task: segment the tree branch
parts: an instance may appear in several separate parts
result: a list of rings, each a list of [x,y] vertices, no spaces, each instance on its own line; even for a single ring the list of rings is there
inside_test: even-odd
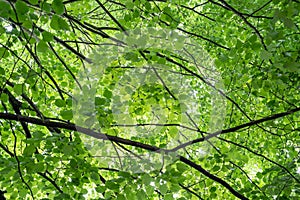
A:
[[[202,142],[218,136],[222,134],[224,134],[234,132],[241,129],[255,125],[257,125],[261,123],[279,118],[289,115],[296,112],[300,111],[300,107],[285,112],[279,113],[272,115],[256,120],[251,121],[247,123],[234,127],[219,131],[212,133],[205,137],[200,138],[184,143],[170,150],[167,150],[173,152],[195,143]]]
[[[181,161],[186,164],[197,170],[206,176],[214,181],[219,183],[229,190],[232,194],[238,198],[243,200],[247,200],[248,198],[245,197],[245,196],[238,192],[234,189],[226,182],[222,179],[210,173],[203,168],[199,165],[181,156],[179,157],[180,161]]]
[[[0,119],[12,120],[14,121],[25,122],[38,125],[49,127],[53,127],[60,128],[73,131],[76,131],[87,135],[98,139],[109,140],[123,144],[138,147],[146,150],[153,151],[162,151],[160,148],[146,144],[145,144],[127,139],[122,138],[115,136],[108,135],[98,132],[94,131],[90,129],[78,126],[72,123],[65,123],[47,120],[47,119],[44,120],[36,118],[26,116],[10,114],[11,113],[0,113]]]

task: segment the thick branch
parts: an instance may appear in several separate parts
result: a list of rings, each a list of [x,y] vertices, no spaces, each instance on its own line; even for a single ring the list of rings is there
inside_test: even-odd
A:
[[[197,170],[203,174],[216,182],[220,183],[222,185],[229,190],[232,194],[240,199],[246,200],[249,198],[247,198],[240,193],[235,190],[226,182],[222,179],[210,173],[203,168],[199,165],[181,156],[180,157],[179,156],[180,160],[181,161],[186,164],[192,167]]]
[[[157,147],[126,139],[115,136],[111,136],[82,127],[76,125],[72,123],[65,123],[52,121],[48,120],[44,120],[36,118],[26,116],[10,114],[11,113],[0,113],[0,119],[4,119],[22,122],[25,122],[38,125],[49,127],[53,127],[65,129],[73,131],[77,131],[81,133],[85,134],[98,139],[109,140],[123,144],[142,148],[143,149],[151,151],[161,151],[161,149]]]
[[[173,152],[186,147],[192,144],[205,141],[222,134],[234,132],[238,130],[260,124],[264,122],[269,121],[286,116],[296,112],[300,111],[300,107],[285,112],[279,113],[272,115],[256,120],[251,121],[247,123],[237,126],[223,130],[215,132],[205,137],[199,138],[182,144],[170,150],[169,151]]]

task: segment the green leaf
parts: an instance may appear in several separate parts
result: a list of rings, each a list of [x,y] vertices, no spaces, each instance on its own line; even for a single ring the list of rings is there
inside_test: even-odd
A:
[[[173,194],[167,194],[164,196],[164,200],[173,200],[174,199]]]
[[[32,134],[34,138],[39,138],[39,139],[43,138],[44,134],[44,133],[40,131],[35,131],[37,132],[33,132]]]
[[[60,111],[60,115],[63,119],[67,120],[71,120],[73,118],[73,114],[72,110],[62,110],[64,111]]]
[[[42,31],[43,41],[48,42],[52,41],[53,39],[53,34],[49,33],[51,32],[44,31],[43,33]]]
[[[151,176],[147,175],[149,174],[145,174],[141,177],[143,184],[148,185],[149,185],[152,180]]]
[[[211,187],[210,190],[211,193],[215,193],[217,189],[216,187]]]
[[[263,60],[267,60],[271,58],[272,55],[273,54],[265,50],[264,49],[261,53],[261,57]]]
[[[135,62],[139,61],[139,58],[137,54],[133,52],[129,52],[127,53],[126,53],[124,57],[125,57],[126,60],[137,61]],[[132,44],[130,40],[128,43],[130,45],[136,45],[136,41],[135,39],[133,43]]]
[[[1,7],[0,12],[0,17],[7,18],[8,18],[12,10],[11,7],[7,1],[5,1],[1,0],[0,3],[0,9]]]
[[[103,94],[103,96],[109,99],[112,97],[112,92],[110,90],[106,89],[105,90]]]
[[[2,47],[0,47],[0,58],[7,58],[9,56],[9,52],[6,48]]]
[[[65,107],[66,105],[65,101],[61,99],[57,99],[56,101],[55,99],[55,105],[59,107]]]
[[[51,11],[51,5],[50,4],[46,2],[42,2],[41,5],[42,10],[46,12],[46,13],[50,13]]]
[[[60,30],[59,20],[59,16],[55,15],[53,15],[51,20],[50,25],[54,30]]]
[[[91,127],[95,122],[95,118],[96,117],[92,116],[88,118],[84,121],[84,125],[87,127]]]
[[[126,8],[128,9],[132,9],[134,7],[134,3],[130,0],[127,0],[125,3]]]
[[[61,194],[60,194],[54,197],[54,200],[58,200],[67,199],[71,199],[70,195],[68,194],[63,193]]]
[[[69,26],[67,22],[64,19],[57,15],[53,15],[51,20],[50,25],[54,30],[69,30]]]
[[[143,189],[142,189],[138,190],[138,191],[136,195],[137,199],[140,199],[138,200],[143,199],[147,199],[147,195]]]
[[[53,0],[52,4],[51,6],[53,10],[54,10],[56,14],[60,15],[64,13],[64,5],[62,0]]]
[[[286,18],[283,18],[284,25],[288,28],[294,28],[295,26],[294,22],[292,22],[294,21],[290,19],[285,17]]]
[[[211,193],[210,195],[210,199],[215,199],[217,196],[217,194],[215,193]]]
[[[135,109],[134,113],[138,115],[142,115],[144,112],[142,108],[138,108],[136,109]]]
[[[37,163],[36,163],[35,167],[35,171],[38,172],[43,172],[44,171],[46,166],[45,167],[44,163],[39,162]]]
[[[288,62],[290,63],[285,64],[285,69],[290,72],[300,72],[300,63],[298,62]]]
[[[22,189],[18,191],[19,197],[19,198],[24,199],[26,199],[27,191],[24,189]]]
[[[16,84],[13,89],[14,89],[14,91],[17,95],[21,95],[23,92],[23,85],[21,84]]]
[[[112,181],[107,181],[105,184],[106,187],[112,190],[115,190],[119,188],[119,185]]]
[[[98,106],[102,105],[105,105],[106,101],[104,98],[96,97],[95,98],[95,105],[100,105]]]
[[[184,164],[179,162],[179,163],[176,164],[176,166],[178,170],[178,171],[182,172],[188,170],[188,166]]]
[[[33,145],[29,145],[27,146],[26,146],[23,152],[24,155],[27,156],[31,156],[35,151],[35,147]]]
[[[66,155],[71,155],[73,151],[73,147],[69,145],[65,145],[63,148],[63,153]]]
[[[20,0],[17,0],[16,4],[15,2],[15,7],[18,15],[22,15],[26,14],[29,10],[29,9],[26,3]]]
[[[250,43],[255,43],[257,40],[257,36],[254,34],[248,39]]]
[[[97,185],[96,190],[98,193],[102,193],[105,192],[106,188],[103,186],[98,186]]]
[[[28,28],[26,29],[31,29],[33,25],[32,21],[31,20],[27,20],[23,22],[23,27]],[[31,41],[31,43],[32,43],[32,42]]]
[[[29,0],[30,3],[34,5],[37,5],[39,1],[40,0]]]
[[[42,40],[38,43],[37,47],[37,51],[40,52],[46,52],[48,50],[48,46],[46,42]]]
[[[162,194],[166,194],[168,190],[168,188],[166,184],[161,184],[163,185],[159,185],[159,189]]]
[[[237,49],[239,49],[243,46],[243,42],[241,40],[237,39],[236,46]]]
[[[151,5],[147,0],[144,5],[147,11],[148,9],[150,11],[151,9]]]
[[[0,26],[0,34],[7,32],[6,31],[6,29],[4,27]],[[1,12],[0,15],[1,17]],[[1,5],[0,4],[0,6],[1,6]]]
[[[216,165],[216,167],[215,165],[212,169],[213,172],[217,172],[220,168],[220,167]]]
[[[125,196],[121,194],[119,194],[116,199],[117,200],[126,200]]]
[[[5,93],[1,93],[1,101],[3,102],[7,102],[9,98],[7,94]]]

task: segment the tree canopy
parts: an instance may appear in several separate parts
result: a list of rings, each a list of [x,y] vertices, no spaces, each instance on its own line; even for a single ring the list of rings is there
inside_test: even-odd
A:
[[[300,2],[295,0],[117,0],[0,0],[0,199],[110,199],[125,200],[162,199],[166,200],[213,199],[299,199],[300,193],[300,55]]]

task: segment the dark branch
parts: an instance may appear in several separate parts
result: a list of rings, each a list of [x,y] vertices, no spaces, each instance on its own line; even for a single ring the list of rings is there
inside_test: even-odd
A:
[[[212,180],[213,180],[218,183],[219,183],[226,188],[235,196],[240,199],[246,200],[249,198],[247,198],[240,193],[238,192],[233,188],[226,182],[222,179],[210,173],[203,168],[199,165],[181,156],[179,157],[180,161],[181,161],[186,164],[197,170]]]
[[[286,116],[296,112],[300,111],[300,107],[285,112],[279,113],[272,115],[256,120],[251,121],[247,123],[234,127],[219,131],[213,133],[208,135],[208,136],[196,139],[182,144],[170,150],[169,151],[173,152],[193,144],[205,141],[223,134],[234,132],[244,128],[253,126],[254,125],[258,125],[258,124],[272,120]]]
[[[72,123],[64,123],[47,120],[48,119],[44,120],[40,119],[26,116],[10,114],[11,113],[0,113],[0,119],[4,119],[22,122],[25,122],[38,125],[49,127],[53,127],[65,129],[72,131],[77,131],[81,133],[85,134],[98,139],[109,140],[123,144],[138,147],[146,150],[153,151],[161,151],[161,149],[157,147],[133,141],[115,136],[111,136],[82,127],[76,125]]]

